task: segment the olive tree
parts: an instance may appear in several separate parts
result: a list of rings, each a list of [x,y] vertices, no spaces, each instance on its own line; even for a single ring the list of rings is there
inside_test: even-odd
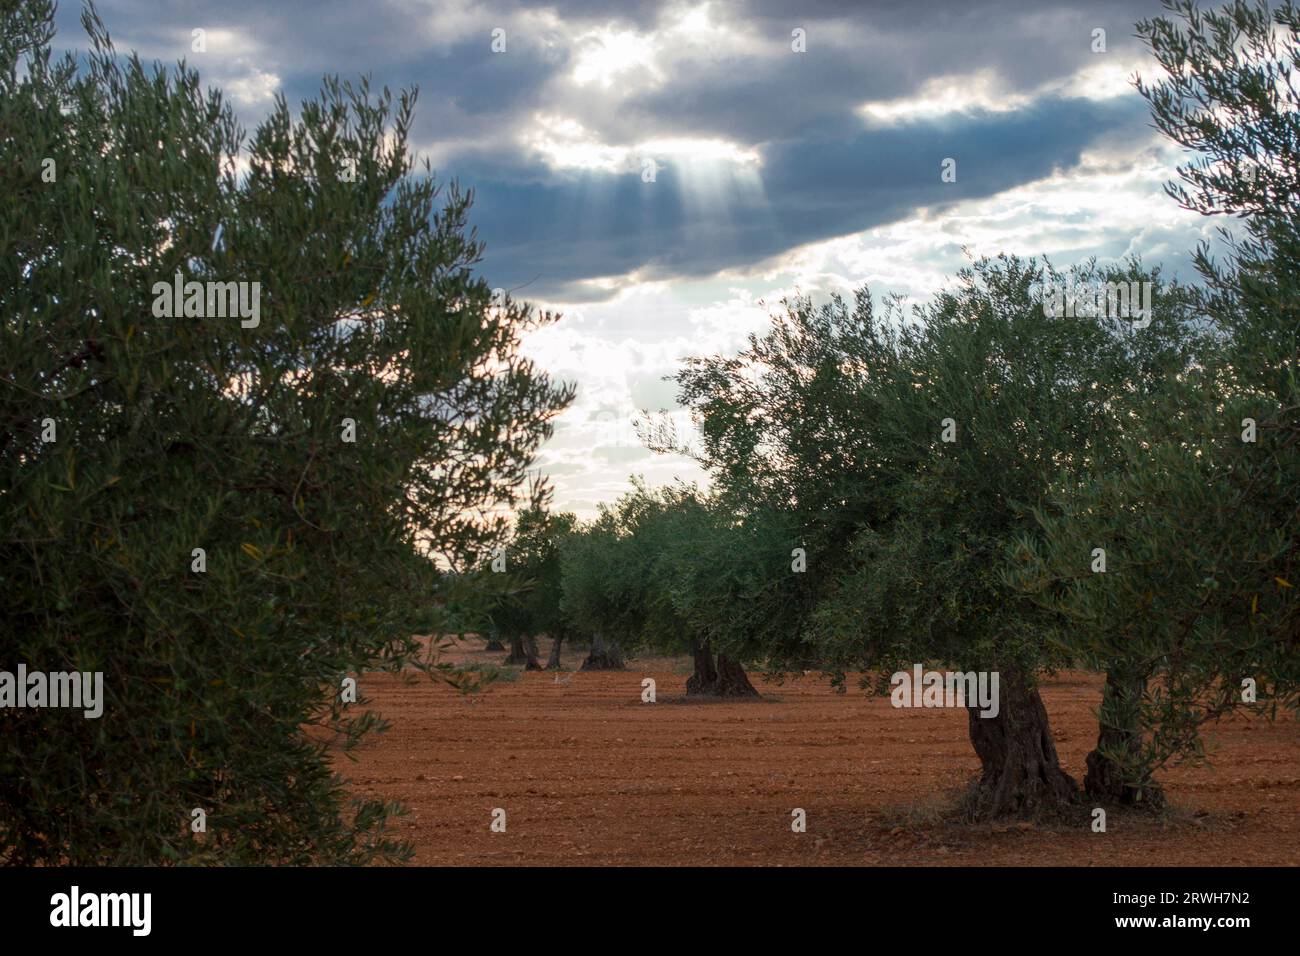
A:
[[[1072,643],[1089,660],[1111,662],[1098,751],[1089,757],[1088,793],[1129,802],[1158,789],[1153,774],[1170,762],[1204,758],[1203,725],[1240,708],[1266,714],[1296,702],[1300,675],[1300,603],[1296,600],[1297,524],[1300,519],[1300,391],[1296,363],[1300,350],[1300,181],[1297,175],[1300,105],[1293,74],[1300,61],[1300,14],[1294,6],[1236,3],[1208,12],[1182,0],[1165,4],[1174,16],[1148,19],[1137,26],[1160,70],[1138,81],[1157,128],[1191,154],[1166,191],[1186,209],[1234,218],[1239,229],[1221,231],[1231,251],[1223,263],[1202,244],[1194,260],[1204,280],[1202,312],[1214,342],[1193,365],[1143,405],[1117,451],[1116,467],[1062,489],[1055,514],[1042,516],[1045,534],[1037,547],[1027,544],[1024,582],[1075,622]],[[1087,548],[1106,549],[1106,574],[1092,574],[1078,556]]]
[[[500,537],[536,449],[571,396],[519,354],[520,334],[552,318],[493,295],[474,269],[482,249],[468,228],[470,195],[416,170],[407,146],[415,97],[326,78],[320,95],[293,111],[282,98],[246,140],[219,90],[205,90],[194,70],[119,58],[92,7],[83,16],[91,47],[82,59],[52,56],[53,14],[49,0],[0,3],[0,476],[0,661],[41,672],[102,674],[102,716],[86,720],[80,710],[6,707],[0,714],[0,854],[6,863],[363,862],[407,855],[386,824],[395,806],[349,797],[329,755],[381,723],[364,705],[367,671],[424,663],[416,634],[440,627],[438,593]]]
[[[552,643],[547,669],[560,669],[562,645],[569,633],[568,622],[561,608],[562,595],[560,554],[566,539],[573,531],[577,519],[572,513],[551,513],[544,502],[536,502],[516,515],[514,529],[502,556],[513,586],[507,589],[489,616],[494,633],[510,638],[511,651],[505,663],[523,664],[530,670],[541,669],[535,639],[542,634],[550,635]]]
[[[565,543],[560,555],[562,588],[561,609],[576,631],[590,636],[591,646],[581,670],[624,670],[624,649],[635,645],[642,631],[644,614],[645,582],[635,545],[622,526],[618,511],[603,503],[597,518],[579,525]]]
[[[798,299],[738,356],[694,359],[679,376],[683,399],[700,417],[704,464],[721,490],[757,513],[784,514],[807,547],[808,572],[790,587],[792,614],[782,629],[768,632],[765,649],[777,664],[823,666],[841,679],[848,669],[887,674],[926,661],[944,661],[960,670],[999,673],[1001,702],[995,715],[968,701],[970,739],[984,769],[968,805],[973,816],[984,817],[1070,803],[1077,785],[1060,766],[1036,680],[1043,671],[1072,661],[1071,651],[1057,640],[1058,613],[1041,607],[1004,580],[1016,544],[1037,526],[1033,510],[1063,476],[1101,466],[1122,423],[1123,380],[1142,365],[1131,325],[1094,315],[1056,317],[1043,301],[1045,283],[1141,280],[1157,284],[1160,325],[1180,330],[1186,323],[1187,296],[1134,264],[1108,271],[1085,265],[1067,277],[1042,264],[1005,258],[979,261],[907,318],[893,301],[881,317],[864,289],[851,310],[839,298],[820,308]],[[1148,355],[1161,371],[1181,354],[1176,344]]]

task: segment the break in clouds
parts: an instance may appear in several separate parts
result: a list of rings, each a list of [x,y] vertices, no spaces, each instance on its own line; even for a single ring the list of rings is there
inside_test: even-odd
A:
[[[1061,267],[1095,256],[1105,263],[1135,253],[1186,275],[1188,252],[1210,229],[1163,196],[1177,154],[1158,139],[1130,79],[1145,63],[1132,24],[1161,10],[1156,2],[1046,3],[701,3],[303,2],[105,2],[100,4],[119,46],[168,63],[184,56],[224,90],[249,128],[283,95],[292,106],[316,92],[323,73],[372,74],[375,85],[420,87],[412,144],[441,176],[475,188],[472,222],[487,247],[481,269],[494,285],[564,313],[566,322],[533,335],[527,347],[545,368],[579,386],[539,464],[557,479],[557,503],[587,516],[634,472],[656,480],[700,475],[686,458],[650,455],[636,439],[631,423],[638,409],[674,411],[676,391],[661,381],[685,354],[736,347],[783,295],[799,292],[820,300],[862,285],[923,299],[974,255],[1047,254]],[[60,9],[61,39],[77,42],[77,4]],[[203,52],[192,51],[194,29],[203,29]],[[953,176],[940,179],[943,161],[953,162]]]

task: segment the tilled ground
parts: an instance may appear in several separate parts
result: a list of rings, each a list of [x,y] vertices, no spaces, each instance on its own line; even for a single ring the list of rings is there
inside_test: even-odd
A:
[[[753,680],[766,699],[758,702],[685,702],[685,667],[673,660],[636,660],[623,672],[527,673],[470,697],[424,679],[409,686],[393,675],[367,674],[362,689],[394,726],[359,749],[357,762],[337,761],[359,794],[402,800],[412,812],[399,823],[416,848],[415,863],[429,865],[808,865],[1296,865],[1300,860],[1300,724],[1233,717],[1209,732],[1213,766],[1169,769],[1163,776],[1172,807],[1161,818],[1111,812],[1106,834],[1091,832],[1085,812],[1077,823],[966,826],[948,822],[947,807],[979,767],[967,738],[964,710],[896,708],[853,689],[841,696],[813,675],[778,686]],[[1044,685],[1044,695],[1063,764],[1078,779],[1095,738],[1100,682],[1093,674],[1064,674]],[[641,704],[642,678],[657,680],[658,703]],[[504,655],[467,649],[456,658],[496,662]],[[794,808],[806,810],[807,832],[791,832]],[[496,808],[506,810],[506,832],[489,828]]]

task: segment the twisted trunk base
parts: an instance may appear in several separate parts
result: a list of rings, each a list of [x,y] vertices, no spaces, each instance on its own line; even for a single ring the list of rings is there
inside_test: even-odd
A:
[[[707,642],[692,641],[694,670],[687,682],[687,696],[709,696],[735,698],[756,698],[761,697],[749,680],[743,668],[725,654],[718,653],[715,666],[714,656]]]
[[[516,665],[523,664],[526,670],[541,670],[542,667],[538,659],[538,652],[535,638],[531,635],[511,637],[511,650],[504,663],[508,665]]]
[[[686,683],[687,696],[696,696],[712,694],[718,679],[718,675],[713,656],[706,643],[692,640],[692,648],[694,668]]]
[[[1093,801],[1129,807],[1143,807],[1159,811],[1164,805],[1164,792],[1160,785],[1148,777],[1137,781],[1124,773],[1124,765],[1132,766],[1135,761],[1124,760],[1125,755],[1136,759],[1141,753],[1142,739],[1138,719],[1146,682],[1143,678],[1109,670],[1107,676],[1099,718],[1100,728],[1096,747],[1086,758],[1087,771],[1084,780],[1085,793]],[[1111,755],[1121,755],[1118,763]]]
[[[718,667],[717,694],[722,697],[737,698],[759,698],[760,694],[753,686],[741,665],[724,654],[719,653],[717,659]]]
[[[580,670],[626,670],[621,651],[616,642],[607,642],[599,635],[594,635],[588,656],[581,666]]]
[[[974,820],[984,820],[1013,815],[1030,814],[1046,809],[1063,808],[1076,801],[1078,793],[1077,784],[1060,766],[1045,708],[1037,688],[1029,685],[1022,675],[1014,671],[1002,671],[1000,685],[1000,707],[997,716],[981,717],[979,707],[968,707],[969,733],[972,744],[982,763],[981,777],[969,799],[967,813]]]

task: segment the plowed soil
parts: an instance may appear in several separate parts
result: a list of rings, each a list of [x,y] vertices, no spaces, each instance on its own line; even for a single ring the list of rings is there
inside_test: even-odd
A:
[[[1111,811],[1105,833],[1092,832],[1085,807],[1078,822],[972,825],[953,823],[949,807],[979,767],[967,737],[965,711],[952,709],[893,709],[888,700],[851,689],[842,696],[814,674],[776,686],[751,675],[763,701],[685,702],[686,661],[632,660],[626,672],[531,672],[470,696],[423,678],[410,686],[394,675],[366,674],[361,690],[394,726],[337,764],[358,794],[401,800],[411,812],[398,823],[416,848],[415,864],[438,865],[1295,865],[1300,862],[1300,723],[1233,716],[1208,731],[1212,766],[1171,768],[1162,775],[1171,806],[1159,816]],[[1045,682],[1043,694],[1063,764],[1079,780],[1095,740],[1100,681],[1096,675],[1068,672]],[[498,662],[503,656],[470,639],[450,656],[461,661]],[[656,680],[658,702],[641,703],[641,680]],[[791,832],[793,809],[806,810],[807,831]],[[494,809],[505,810],[506,832],[491,831]],[[566,650],[566,665],[578,666],[580,653]]]

